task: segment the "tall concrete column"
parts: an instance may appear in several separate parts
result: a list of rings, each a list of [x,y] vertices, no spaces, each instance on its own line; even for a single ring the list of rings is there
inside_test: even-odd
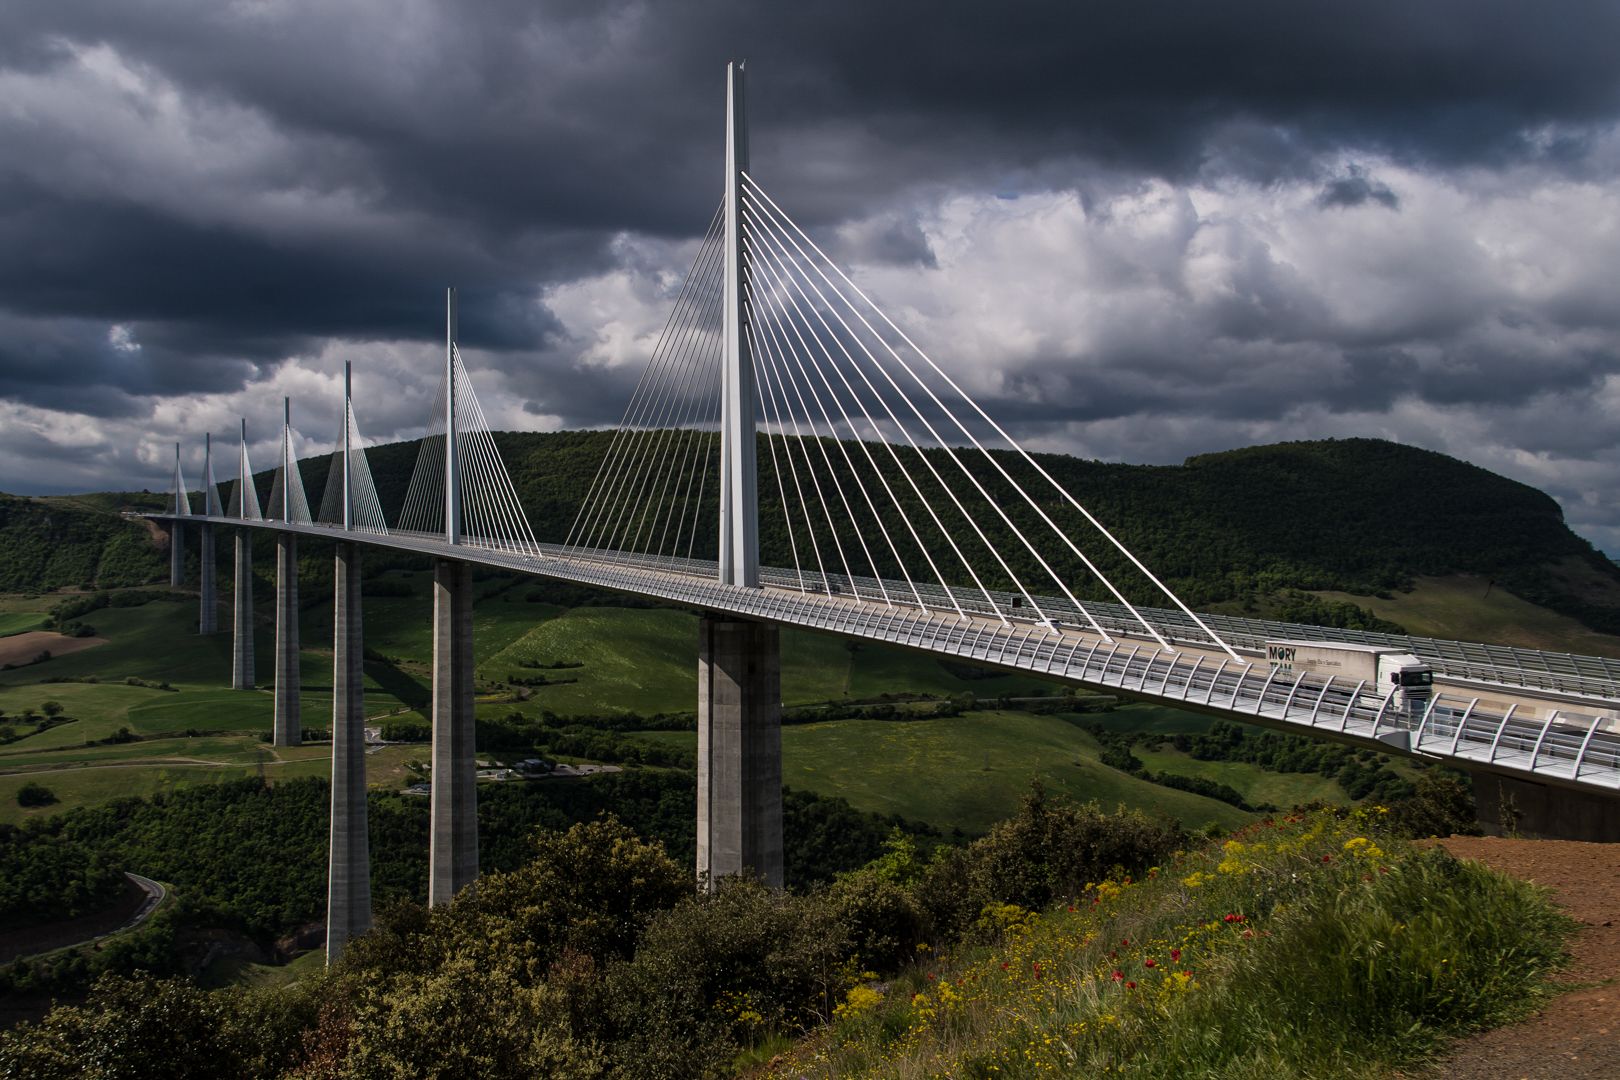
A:
[[[171,545],[171,586],[182,586],[185,581],[185,566],[184,533],[182,522],[177,519],[172,522],[170,531]]]
[[[199,527],[200,537],[200,591],[199,634],[206,635],[217,633],[218,629],[215,554],[215,533],[213,524],[204,524]]]
[[[253,690],[255,677],[254,638],[252,594],[252,536],[249,528],[236,529],[233,612],[234,618],[233,662],[232,689]]]
[[[1473,791],[1481,827],[1491,836],[1515,835],[1528,839],[1553,839],[1599,843],[1620,843],[1620,797],[1548,785],[1525,779],[1480,771],[1472,773]]]
[[[301,746],[301,732],[296,534],[277,533],[277,548],[275,657],[274,746]]]
[[[366,932],[371,926],[363,683],[363,640],[361,614],[361,546],[350,541],[336,544],[331,803],[327,924],[327,963],[337,962],[348,940]]]
[[[711,615],[699,621],[698,872],[707,872],[711,889],[718,878],[750,872],[775,889],[783,886],[783,869],[779,631],[775,625]]]
[[[433,629],[431,826],[429,905],[447,904],[463,887],[474,883],[478,874],[477,806],[473,688],[472,587],[470,564],[443,559],[435,563]]]

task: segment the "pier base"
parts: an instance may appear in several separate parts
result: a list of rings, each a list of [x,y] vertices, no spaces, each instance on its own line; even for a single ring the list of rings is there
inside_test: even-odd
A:
[[[328,964],[338,961],[348,940],[366,932],[371,926],[363,674],[363,648],[360,545],[350,542],[336,544],[331,802],[326,956]]]
[[[218,632],[218,621],[215,556],[215,532],[213,524],[204,524],[199,527],[200,539],[200,598],[198,631],[200,635],[210,635]]]
[[[297,579],[297,542],[295,533],[277,533],[274,717],[273,741],[276,746],[301,746],[301,711]]]
[[[473,692],[472,580],[470,564],[443,559],[435,563],[433,629],[432,724],[429,905],[447,904],[465,887],[474,883],[478,874],[477,804]]]
[[[232,689],[253,690],[255,677],[254,658],[254,637],[252,595],[252,536],[249,528],[236,529],[233,611],[233,664]]]
[[[783,887],[783,869],[779,629],[771,624],[713,616],[700,619],[697,864],[700,880],[712,889],[720,877],[750,873],[774,888]]]
[[[1620,843],[1620,797],[1579,791],[1481,771],[1473,773],[1473,791],[1481,827],[1491,836],[1515,835],[1528,839],[1553,839],[1603,843]]]

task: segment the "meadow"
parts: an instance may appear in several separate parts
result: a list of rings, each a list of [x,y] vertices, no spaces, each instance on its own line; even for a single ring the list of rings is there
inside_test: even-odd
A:
[[[1388,599],[1330,591],[1315,592],[1325,599],[1350,601],[1406,628],[1413,635],[1456,640],[1479,641],[1526,648],[1620,658],[1620,638],[1593,630],[1570,617],[1533,604],[1492,583],[1488,574],[1414,578],[1412,592],[1391,592]]]
[[[120,794],[150,794],[250,775],[278,778],[322,773],[330,756],[325,744],[279,751],[256,738],[272,724],[272,692],[228,690],[230,634],[196,636],[194,599],[96,611],[92,619],[109,644],[0,677],[0,705],[11,718],[55,700],[71,721],[0,747],[0,822],[92,804]],[[1044,716],[982,709],[959,718],[909,722],[845,720],[784,729],[784,782],[794,789],[847,798],[855,808],[979,833],[1015,812],[1032,775],[1043,776],[1055,793],[1166,814],[1191,827],[1239,828],[1254,817],[1225,803],[1147,783],[1099,764],[1099,746],[1081,726],[1102,719],[1111,730],[1204,731],[1209,720],[1170,709],[1134,706],[1098,716]],[[480,583],[474,616],[480,719],[509,716],[678,713],[695,709],[697,616],[677,609],[592,606],[565,609],[524,600],[533,582],[498,578]],[[782,632],[783,700],[790,705],[872,698],[884,693],[973,694],[981,700],[1052,692],[1053,684],[1013,675],[962,679],[925,656],[788,628]],[[367,646],[393,661],[366,663],[367,716],[409,723],[427,721],[431,574],[389,571],[382,580],[411,588],[412,596],[365,598]],[[311,729],[331,727],[331,603],[323,600],[301,610],[302,722]],[[1310,798],[1344,799],[1332,782],[1175,758],[1160,764],[1155,754],[1152,769],[1218,775],[1254,803],[1290,804]],[[14,790],[37,772],[60,802],[27,812],[15,804]],[[403,757],[368,757],[373,783],[404,784]],[[256,654],[260,682],[273,670],[270,625],[261,611]],[[513,676],[554,679],[519,702],[501,683]],[[642,733],[690,749],[694,731]],[[136,743],[88,746],[123,729],[146,738]],[[39,682],[39,678],[90,676],[100,682]]]

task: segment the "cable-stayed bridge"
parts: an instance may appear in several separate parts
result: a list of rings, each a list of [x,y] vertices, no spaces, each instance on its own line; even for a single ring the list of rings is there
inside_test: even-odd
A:
[[[182,528],[194,522],[203,533],[203,633],[214,630],[213,530],[236,530],[235,687],[252,688],[251,545],[254,531],[269,530],[277,543],[275,741],[299,741],[296,539],[336,539],[333,808],[329,956],[369,924],[361,681],[360,562],[364,546],[412,551],[435,559],[430,901],[442,904],[477,878],[470,569],[477,563],[680,603],[699,609],[699,870],[713,876],[751,871],[781,883],[780,626],[807,628],[1436,762],[1472,771],[1482,803],[1511,794],[1529,827],[1551,835],[1620,837],[1620,661],[1196,614],[858,287],[750,174],[741,66],[729,68],[724,192],[662,334],[566,538],[538,541],[483,415],[458,348],[455,290],[448,297],[443,375],[403,507],[390,526],[370,473],[346,380],[343,433],[315,513],[302,484],[288,402],[269,499],[260,507],[243,433],[230,499],[221,500],[207,439],[201,505],[193,507],[176,452],[172,521],[176,584],[184,578]],[[1436,672],[1433,695],[1266,662],[1265,643],[1281,639],[1328,641],[1412,652]]]

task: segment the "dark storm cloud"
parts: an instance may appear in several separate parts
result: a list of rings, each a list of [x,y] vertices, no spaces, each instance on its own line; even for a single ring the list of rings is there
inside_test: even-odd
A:
[[[284,392],[308,400],[311,429],[331,427],[331,370],[352,355],[401,389],[366,402],[376,434],[410,432],[432,391],[444,285],[458,284],[467,356],[508,424],[614,422],[719,193],[723,63],[748,58],[755,176],[810,229],[938,337],[1002,415],[1036,433],[1167,418],[1180,429],[1149,457],[1300,430],[1291,417],[1395,416],[1410,403],[1478,411],[1452,434],[1543,454],[1610,428],[1583,418],[1620,368],[1607,292],[1616,261],[1598,242],[1604,207],[1580,201],[1619,175],[1620,5],[1490,0],[1089,4],[660,2],[13,1],[0,8],[0,451],[10,456],[0,482],[36,476],[51,444],[4,409],[57,412],[86,446],[73,418],[147,420],[152,440],[228,419]],[[147,448],[80,452],[70,476],[155,467]],[[1140,439],[1116,430],[1108,447],[1065,436],[1108,455],[1139,454]]]
[[[1218,154],[1224,167],[1271,176],[1309,168],[1311,151],[1343,140],[1423,158],[1476,159],[1522,152],[1526,128],[1600,120],[1615,109],[1617,16],[1614,4],[1480,3],[1250,4],[698,3],[214,4],[163,2],[11,3],[0,17],[0,62],[15,73],[45,80],[69,63],[67,48],[102,45],[179,97],[241,126],[261,125],[266,148],[220,186],[203,139],[179,144],[170,182],[183,203],[187,185],[308,198],[343,193],[386,222],[358,237],[331,226],[294,239],[265,206],[227,220],[187,221],[183,212],[117,193],[117,177],[85,178],[122,164],[74,135],[75,117],[12,116],[3,153],[7,303],[17,310],[125,320],[184,318],[293,333],[409,334],[422,292],[450,278],[495,289],[566,279],[590,269],[605,238],[622,229],[683,236],[700,227],[715,196],[721,66],[729,57],[752,57],[757,169],[812,217],[843,220],[908,188],[1081,154],[1133,170],[1186,173]],[[1350,179],[1331,180],[1327,198],[1387,197]]]

